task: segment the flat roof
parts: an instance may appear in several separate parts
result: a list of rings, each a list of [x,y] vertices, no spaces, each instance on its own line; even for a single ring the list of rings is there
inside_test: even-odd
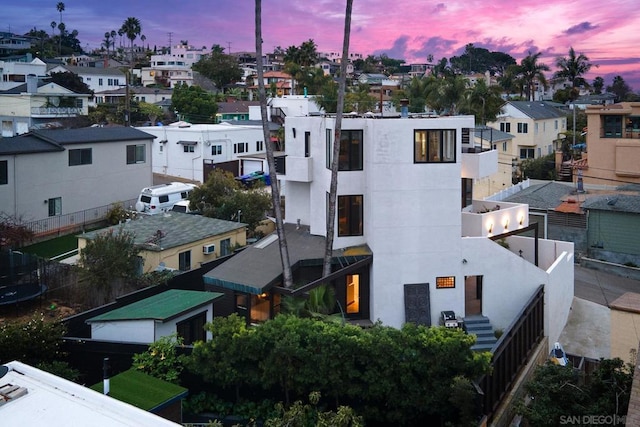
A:
[[[10,426],[33,426],[64,427],[75,425],[98,427],[107,427],[128,426],[135,427],[176,426],[181,425],[83,386],[14,360],[4,365],[8,370],[0,379],[0,388],[9,384],[23,389],[21,395],[10,399],[0,406],[0,424]],[[145,390],[138,390],[142,395]]]
[[[188,389],[152,376],[133,368],[132,368],[110,378],[109,396],[113,398],[127,403],[147,411],[152,411],[159,410],[181,399],[185,398],[188,394]],[[104,382],[102,381],[90,387],[93,390],[103,393]]]
[[[195,291],[172,289],[105,313],[85,320],[87,323],[132,320],[147,320],[166,321],[176,317],[184,313],[195,309],[210,303],[216,299],[222,297],[223,293],[200,291]]]

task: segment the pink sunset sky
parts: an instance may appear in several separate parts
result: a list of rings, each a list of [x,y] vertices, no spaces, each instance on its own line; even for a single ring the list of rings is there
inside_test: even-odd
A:
[[[460,55],[468,43],[491,50],[508,53],[519,62],[529,52],[542,52],[541,62],[547,64],[555,72],[555,58],[566,55],[572,45],[578,54],[583,53],[596,65],[586,77],[590,83],[597,76],[604,77],[605,85],[610,85],[614,76],[621,75],[634,91],[640,91],[640,8],[637,0],[583,1],[558,0],[551,2],[536,0],[450,0],[446,2],[423,0],[354,0],[350,52],[366,55],[386,54],[392,58],[424,63],[429,53],[436,59]],[[68,30],[79,30],[78,38],[86,50],[99,47],[106,31],[117,30],[128,16],[134,16],[140,20],[147,44],[152,48],[164,46],[184,40],[197,47],[219,44],[228,52],[255,51],[254,24],[254,0],[67,0],[61,17]],[[313,39],[320,51],[340,52],[342,48],[345,5],[345,0],[262,0],[263,52],[271,52],[277,45],[284,48]],[[60,22],[60,15],[56,9],[57,0],[22,0],[3,5],[0,30],[24,34],[34,27],[51,33],[50,21]]]

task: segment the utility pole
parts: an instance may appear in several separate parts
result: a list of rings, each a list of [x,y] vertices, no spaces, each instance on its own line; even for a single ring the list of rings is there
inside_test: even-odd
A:
[[[231,54],[231,42],[227,42],[228,47],[228,51],[227,54]]]
[[[124,118],[125,126],[128,127],[130,126],[130,98],[129,79],[131,74],[131,70],[127,70],[126,73],[125,99],[125,109],[124,114],[125,114]]]

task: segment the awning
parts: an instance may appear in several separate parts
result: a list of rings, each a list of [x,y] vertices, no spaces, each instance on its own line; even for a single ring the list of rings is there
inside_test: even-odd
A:
[[[177,142],[177,144],[191,146],[193,146],[197,144],[197,141],[189,141],[181,140]]]

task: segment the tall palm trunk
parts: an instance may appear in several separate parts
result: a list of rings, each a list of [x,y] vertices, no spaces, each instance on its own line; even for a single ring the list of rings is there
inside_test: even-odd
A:
[[[272,202],[274,207],[276,222],[276,228],[279,240],[279,245],[283,271],[283,284],[285,288],[291,288],[293,285],[292,275],[282,213],[279,187],[277,182],[273,146],[270,140],[269,130],[267,118],[267,105],[263,74],[262,55],[261,11],[261,0],[255,0],[255,29],[256,51],[256,62],[258,79],[259,97],[261,116],[263,131],[263,137],[265,142],[269,173],[271,177],[271,188]]]
[[[331,263],[335,230],[336,202],[337,197],[338,171],[340,149],[342,117],[343,115],[347,68],[350,36],[351,17],[353,0],[347,0],[346,5],[342,58],[341,62],[335,124],[333,149],[331,165],[331,177],[328,206],[326,241],[324,258],[323,263],[323,277],[328,276],[331,272]]]

